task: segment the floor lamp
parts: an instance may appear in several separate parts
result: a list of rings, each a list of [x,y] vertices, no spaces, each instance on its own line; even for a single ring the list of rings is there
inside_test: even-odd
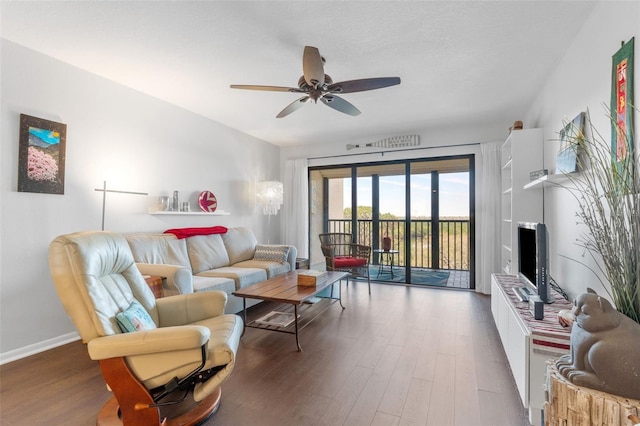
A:
[[[268,216],[268,229],[270,229],[270,219],[272,215],[276,215],[280,207],[283,203],[283,183],[278,181],[263,181],[257,183],[257,198],[258,204],[262,209],[263,214]],[[268,237],[267,243],[270,243],[270,238]]]
[[[129,194],[138,195],[148,195],[148,193],[138,192],[127,191],[107,189],[107,181],[103,181],[103,189],[97,188],[94,191],[103,192],[102,201],[102,215],[101,230],[105,231],[104,230],[105,221],[106,201],[106,195],[108,192],[113,193]]]

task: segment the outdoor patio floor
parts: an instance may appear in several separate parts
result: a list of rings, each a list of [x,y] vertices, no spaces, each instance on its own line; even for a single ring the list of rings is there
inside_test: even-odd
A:
[[[438,269],[433,272],[448,272],[449,276],[445,287],[449,288],[468,289],[470,288],[470,272],[466,270],[446,270]],[[389,273],[384,273],[378,276],[377,272],[371,270],[371,281],[379,282],[387,284],[400,285],[405,285],[404,283],[394,282],[384,278],[389,278]],[[418,286],[425,285],[418,282],[415,282],[408,285],[414,285]],[[394,272],[398,270],[399,266],[394,266]],[[442,285],[437,287],[443,287]]]

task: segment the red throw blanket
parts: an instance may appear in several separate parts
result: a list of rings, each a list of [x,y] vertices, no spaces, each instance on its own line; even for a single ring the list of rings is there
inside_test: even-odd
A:
[[[183,228],[169,229],[163,232],[166,233],[170,233],[175,235],[179,239],[187,238],[192,236],[201,235],[222,234],[227,232],[227,228],[223,226],[214,226],[212,227],[199,227]]]

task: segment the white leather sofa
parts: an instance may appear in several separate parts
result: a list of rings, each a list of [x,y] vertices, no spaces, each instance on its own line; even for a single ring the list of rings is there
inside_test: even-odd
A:
[[[166,278],[163,288],[163,296],[167,296],[214,290],[224,291],[229,296],[224,313],[237,313],[243,309],[242,299],[232,295],[232,291],[249,286],[295,269],[297,250],[295,246],[285,245],[266,245],[258,244],[256,237],[250,229],[242,227],[228,228],[227,233],[208,235],[198,235],[180,239],[171,234],[138,233],[125,235],[139,270],[146,275],[158,275]],[[260,301],[247,300],[247,307]]]

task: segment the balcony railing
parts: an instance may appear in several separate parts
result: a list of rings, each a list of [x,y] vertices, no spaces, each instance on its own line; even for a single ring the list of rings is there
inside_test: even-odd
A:
[[[405,238],[405,233],[406,224],[404,220],[396,220],[382,219],[378,221],[378,237],[374,239],[374,224],[372,220],[361,219],[357,220],[357,234],[358,242],[371,246],[375,249],[382,247],[382,238],[386,236],[390,237],[392,241],[392,249],[399,251],[398,260],[398,266],[408,266],[415,268],[469,270],[469,219],[439,219],[437,238],[433,237],[433,221],[429,219],[417,220],[410,220],[408,224],[409,232],[409,239]],[[352,221],[347,219],[330,219],[328,226],[328,232],[341,232],[352,233]],[[406,243],[410,244],[410,258],[407,263]],[[437,253],[434,259],[433,252]],[[373,262],[377,261],[374,256]]]

